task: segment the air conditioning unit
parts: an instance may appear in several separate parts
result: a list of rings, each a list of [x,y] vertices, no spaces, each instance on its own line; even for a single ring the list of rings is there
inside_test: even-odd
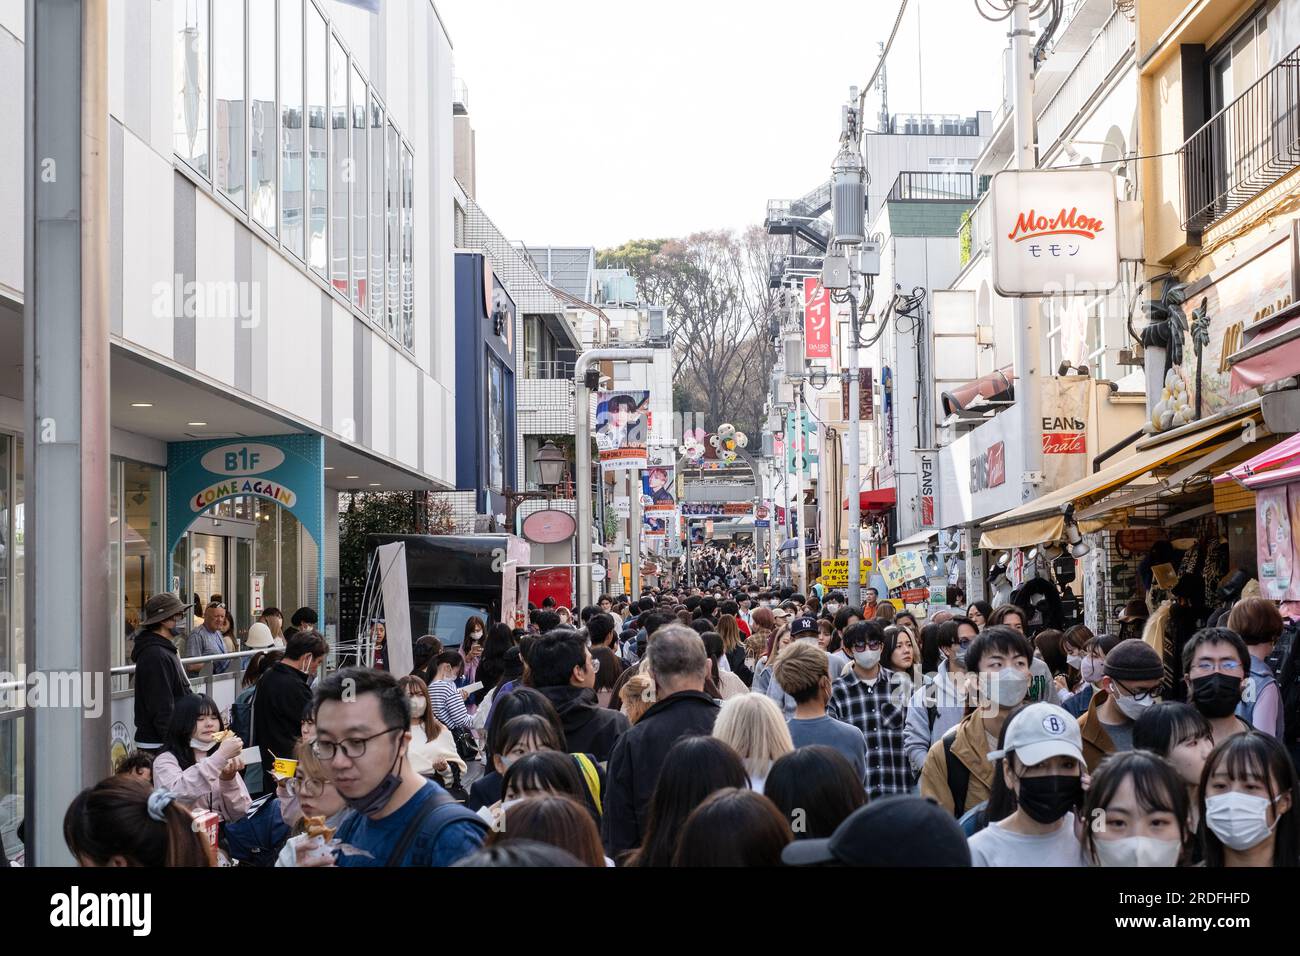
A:
[[[620,338],[619,329],[611,327],[608,331],[608,338],[611,343],[617,343]]]
[[[660,308],[653,308],[648,310],[648,334],[651,339],[662,339],[666,334],[666,309]]]

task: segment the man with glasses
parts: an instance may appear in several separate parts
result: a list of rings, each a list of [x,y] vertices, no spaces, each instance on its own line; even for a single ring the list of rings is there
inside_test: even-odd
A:
[[[1184,646],[1182,663],[1189,693],[1189,701],[1210,723],[1213,741],[1217,745],[1228,737],[1251,730],[1250,726],[1235,713],[1243,698],[1243,691],[1250,668],[1250,654],[1243,638],[1229,628],[1215,627],[1198,630]]]
[[[866,786],[869,799],[912,792],[916,778],[906,756],[904,741],[905,714],[907,701],[900,676],[880,665],[885,640],[883,630],[873,621],[863,621],[848,628],[843,635],[844,648],[853,660],[853,667],[834,682],[827,712],[829,716],[854,726],[864,734],[867,754]]]
[[[597,762],[607,762],[619,736],[631,726],[628,718],[621,711],[599,706],[594,687],[600,662],[592,657],[586,641],[576,631],[556,630],[541,636],[531,647],[528,658],[532,685],[550,700],[560,717],[568,750],[573,753],[591,754]]]
[[[311,747],[349,807],[355,812],[335,834],[339,841],[363,852],[339,853],[334,863],[340,866],[449,866],[482,846],[487,830],[486,822],[454,800],[440,785],[417,774],[407,757],[411,739],[409,699],[392,675],[364,668],[345,668],[323,680],[315,693],[317,736]]]
[[[1089,772],[1094,771],[1103,758],[1111,753],[1133,750],[1133,730],[1136,719],[1158,700],[1164,677],[1164,669],[1160,655],[1150,646],[1138,639],[1128,639],[1120,642],[1106,655],[1100,689],[1091,699],[1088,710],[1079,720],[1084,756]]]

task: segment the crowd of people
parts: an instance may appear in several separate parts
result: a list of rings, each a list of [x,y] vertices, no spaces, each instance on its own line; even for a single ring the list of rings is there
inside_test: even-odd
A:
[[[177,694],[164,721],[154,714],[139,745],[112,777],[82,793],[66,813],[66,843],[82,865],[471,866],[1297,866],[1300,862],[1299,783],[1285,735],[1277,677],[1261,666],[1284,629],[1275,605],[1258,597],[1240,600],[1222,626],[1203,629],[1184,645],[1179,674],[1143,638],[1093,634],[1085,626],[1027,635],[1025,610],[976,602],[923,620],[868,591],[860,608],[838,592],[804,595],[718,579],[710,587],[655,591],[635,601],[607,595],[575,612],[546,600],[522,630],[473,617],[458,647],[427,636],[416,641],[412,675],[355,667],[318,674],[329,647],[314,629],[300,630],[245,672],[246,689],[227,715],[203,695]],[[147,604],[142,620],[162,640],[185,607],[169,594]],[[241,761],[247,733],[264,753],[256,775]],[[169,689],[185,679],[157,663],[155,678]]]

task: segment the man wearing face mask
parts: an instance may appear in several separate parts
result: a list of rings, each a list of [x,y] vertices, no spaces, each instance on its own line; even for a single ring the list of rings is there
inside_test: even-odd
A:
[[[1235,713],[1242,701],[1244,685],[1250,670],[1250,655],[1246,644],[1237,633],[1229,629],[1215,627],[1198,630],[1183,648],[1183,663],[1190,703],[1210,721],[1213,740],[1216,745],[1232,736],[1249,731],[1252,727]]]
[[[891,794],[911,793],[915,784],[915,775],[907,759],[904,744],[906,702],[898,675],[880,664],[885,641],[883,630],[873,622],[861,622],[847,629],[843,637],[844,648],[852,657],[853,667],[834,682],[827,712],[830,717],[852,725],[862,732],[867,744],[867,791],[869,800]]]
[[[153,752],[162,749],[171,719],[175,701],[192,692],[175,643],[175,634],[190,611],[173,593],[163,593],[149,598],[143,609],[142,629],[135,637],[131,654],[132,663],[136,665],[134,690],[135,743],[139,749]]]
[[[328,644],[317,631],[309,628],[295,633],[288,641],[284,658],[259,677],[256,704],[253,710],[253,739],[264,755],[261,792],[268,793],[276,790],[276,782],[272,773],[273,757],[290,757],[301,733],[304,708],[312,700],[311,681],[328,651]]]
[[[458,803],[442,787],[417,773],[408,757],[411,718],[409,698],[392,675],[363,668],[347,668],[325,679],[316,693],[317,737],[311,747],[353,813],[335,834],[339,841],[365,853],[338,853],[335,866],[450,866],[483,844],[489,826],[481,818]]]
[[[1078,721],[1083,743],[1083,753],[1090,773],[1107,754],[1132,750],[1134,723],[1145,710],[1157,702],[1164,674],[1163,666],[1159,653],[1138,638],[1120,641],[1106,656],[1100,690],[1093,695],[1087,711]]]
[[[924,684],[915,690],[909,702],[905,733],[905,748],[914,771],[920,774],[930,747],[965,717],[966,698],[964,680],[966,655],[979,630],[968,618],[960,617],[939,624],[935,640],[941,657],[936,674],[925,676]]]

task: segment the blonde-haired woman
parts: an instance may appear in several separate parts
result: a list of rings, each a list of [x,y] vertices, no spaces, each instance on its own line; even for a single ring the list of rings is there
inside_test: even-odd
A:
[[[656,688],[653,680],[648,672],[638,672],[628,679],[620,690],[621,710],[628,718],[631,724],[635,724],[656,701]]]
[[[746,694],[725,700],[714,725],[713,736],[728,744],[739,754],[750,778],[750,786],[757,793],[763,793],[765,781],[772,765],[777,759],[795,750],[787,724],[778,705],[768,697],[757,694]]]

